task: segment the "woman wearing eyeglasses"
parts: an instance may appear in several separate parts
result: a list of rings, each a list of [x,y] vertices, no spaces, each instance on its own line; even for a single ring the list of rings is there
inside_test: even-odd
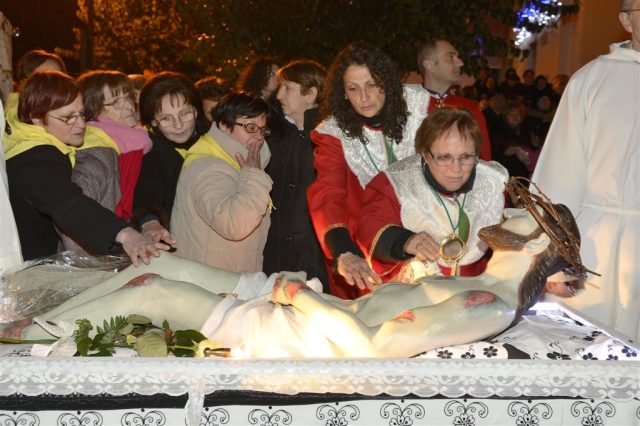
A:
[[[361,250],[355,241],[355,230],[365,186],[376,174],[398,160],[415,153],[413,138],[416,130],[426,115],[429,98],[428,92],[418,85],[403,85],[396,68],[391,59],[377,48],[364,44],[357,43],[348,46],[337,55],[329,69],[320,114],[323,121],[311,132],[311,138],[316,146],[314,165],[317,171],[317,178],[307,192],[310,213],[317,237],[323,249],[329,273],[329,284],[332,294],[347,299],[353,299],[368,292],[380,279],[367,263]]]
[[[54,226],[72,237],[93,252],[99,254],[118,254],[124,249],[136,266],[141,261],[148,264],[150,255],[159,256],[159,250],[171,248],[167,244],[151,243],[122,219],[82,193],[81,189],[71,181],[76,149],[84,143],[85,125],[83,99],[77,83],[67,75],[56,71],[35,73],[26,80],[19,95],[18,108],[7,114],[8,129],[3,143],[9,183],[10,197],[22,246],[23,258],[27,260],[55,254],[58,248],[58,238]]]
[[[424,275],[478,275],[484,271],[488,260],[487,245],[478,238],[478,231],[483,227],[500,223],[505,203],[504,189],[509,177],[505,168],[496,162],[487,162],[478,159],[482,136],[477,123],[469,112],[463,109],[445,109],[434,110],[423,122],[415,135],[416,154],[395,163],[374,178],[366,187],[356,235],[358,242],[363,246],[374,269],[384,281],[412,282]]]
[[[262,99],[245,93],[231,93],[223,97],[212,113],[214,122],[207,135],[195,144],[187,154],[178,183],[171,221],[172,232],[179,242],[176,255],[235,272],[262,272],[264,248],[270,223],[271,202],[269,193],[272,187],[272,180],[264,170],[270,158],[270,152],[264,138],[270,136],[270,129],[266,127],[268,107]]]
[[[132,216],[133,194],[141,168],[143,155],[151,151],[152,143],[147,133],[138,123],[136,102],[133,87],[127,75],[118,71],[100,71],[87,72],[79,77],[78,82],[82,90],[85,109],[85,115],[88,120],[85,135],[85,142],[78,153],[78,156],[86,150],[95,153],[106,150],[116,153],[118,163],[116,185],[119,195],[116,200],[115,213],[127,220]],[[82,170],[90,174],[91,168],[87,167]],[[74,171],[74,175],[80,171],[77,167]],[[85,175],[87,181],[90,177]]]
[[[87,72],[77,79],[83,95],[85,117],[87,121],[84,142],[76,151],[76,164],[73,170],[72,179],[86,194],[127,221],[132,216],[133,195],[140,171],[143,155],[151,149],[152,143],[146,131],[138,125],[134,92],[129,78],[123,73],[116,71],[101,70]],[[63,249],[81,252],[85,249],[71,238],[60,231]]]
[[[143,125],[148,127],[153,146],[150,152],[143,157],[142,166],[134,194],[133,209],[133,219],[139,222],[143,233],[151,237],[153,241],[165,241],[170,243],[175,240],[168,231],[176,190],[177,181],[185,158],[190,149],[208,131],[209,125],[203,113],[201,100],[193,83],[183,74],[172,72],[162,72],[152,77],[142,88],[140,95],[140,118]]]

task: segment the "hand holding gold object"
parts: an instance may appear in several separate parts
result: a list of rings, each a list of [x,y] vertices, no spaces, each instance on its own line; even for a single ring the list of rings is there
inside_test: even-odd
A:
[[[451,235],[442,240],[440,244],[439,254],[447,263],[451,265],[451,269],[450,276],[458,275],[459,272],[458,267],[458,262],[462,257],[465,251],[466,244],[457,234],[451,234]]]

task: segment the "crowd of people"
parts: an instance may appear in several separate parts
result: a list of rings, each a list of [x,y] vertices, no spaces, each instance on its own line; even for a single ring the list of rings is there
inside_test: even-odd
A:
[[[429,274],[477,276],[483,272],[492,252],[478,237],[479,229],[500,223],[508,200],[503,189],[510,176],[536,177],[555,202],[566,202],[581,222],[584,204],[603,214],[630,216],[637,236],[638,186],[612,179],[602,193],[624,187],[632,203],[625,207],[590,196],[592,177],[588,159],[572,179],[551,175],[564,172],[564,162],[578,163],[590,156],[597,145],[586,141],[604,134],[607,122],[597,129],[584,117],[593,112],[582,98],[590,93],[587,71],[581,72],[582,84],[558,74],[552,81],[527,69],[521,78],[510,68],[501,82],[485,70],[471,87],[457,87],[463,63],[455,47],[445,39],[426,40],[416,53],[423,84],[404,84],[394,63],[384,51],[363,43],[352,43],[340,51],[327,69],[313,60],[301,59],[284,64],[271,57],[258,58],[245,69],[235,86],[213,75],[194,83],[185,75],[173,72],[128,76],[116,70],[90,71],[72,79],[59,56],[39,50],[27,53],[17,65],[16,91],[4,103],[6,126],[3,141],[9,196],[24,261],[49,256],[63,250],[81,250],[92,255],[125,253],[135,265],[148,262],[163,250],[228,271],[253,272],[303,271],[321,281],[326,293],[353,300],[385,282],[410,282]],[[634,39],[611,54],[629,58],[629,81],[637,82],[638,35],[640,31],[638,0],[623,1],[622,22]],[[638,331],[638,308],[625,308],[623,321],[611,312],[605,322],[634,336]],[[598,246],[597,222],[605,219],[593,216],[583,230],[585,250]],[[628,302],[639,292],[637,266],[626,265]],[[617,135],[630,142],[630,149],[619,154],[637,159],[638,135]],[[572,287],[550,282],[549,292],[566,297]],[[614,265],[605,264],[601,286],[608,286]],[[613,170],[622,163],[604,146]],[[574,125],[554,122],[555,110]],[[588,110],[578,118],[571,108],[577,104]],[[572,185],[587,185],[580,194],[572,193]],[[637,249],[638,238],[625,249]],[[594,254],[586,259],[602,264]]]

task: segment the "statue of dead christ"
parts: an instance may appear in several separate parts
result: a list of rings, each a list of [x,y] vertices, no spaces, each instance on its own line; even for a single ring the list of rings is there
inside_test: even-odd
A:
[[[141,314],[159,324],[166,318],[174,328],[197,328],[221,347],[232,348],[247,357],[410,357],[433,348],[468,343],[498,334],[520,319],[523,313],[534,304],[546,285],[546,277],[563,269],[582,279],[588,270],[580,262],[578,231],[573,217],[566,206],[551,204],[541,196],[529,193],[522,182],[513,178],[507,187],[515,204],[523,208],[505,210],[505,219],[501,224],[484,228],[478,234],[494,251],[484,274],[474,277],[424,277],[414,284],[388,283],[377,287],[373,292],[354,300],[345,300],[314,291],[304,280],[304,274],[280,273],[267,278],[264,274],[227,272],[165,253],[147,265],[127,269],[74,297],[41,317],[52,322],[88,319],[95,324],[116,315]],[[44,330],[33,324],[22,336],[29,339],[45,337]]]

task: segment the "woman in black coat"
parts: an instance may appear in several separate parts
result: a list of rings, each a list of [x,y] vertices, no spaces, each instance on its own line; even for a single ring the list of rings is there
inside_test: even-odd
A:
[[[183,74],[172,72],[158,73],[142,87],[140,95],[140,115],[141,123],[149,128],[149,134],[153,144],[151,151],[144,156],[140,173],[134,194],[133,209],[133,219],[139,223],[144,233],[155,241],[175,242],[168,231],[178,178],[187,152],[207,131],[210,125],[204,116],[201,99],[193,83]]]
[[[79,87],[71,77],[58,71],[37,72],[24,81],[17,108],[7,109],[7,131],[3,143],[9,186],[10,197],[25,261],[57,253],[58,239],[54,225],[93,254],[117,254],[124,251],[136,266],[141,261],[148,264],[150,255],[158,256],[161,249],[168,250],[170,246],[160,243],[152,243],[112,212],[84,194],[70,178],[75,161],[75,149],[83,144],[85,127],[83,100]]]
[[[274,181],[271,195],[275,208],[271,214],[271,224],[264,252],[264,272],[268,274],[285,270],[307,272],[308,278],[317,277],[326,287],[327,283],[327,274],[321,250],[309,216],[306,192],[308,187],[315,179],[315,170],[313,166],[313,146],[309,134],[316,124],[319,99],[321,95],[325,72],[322,66],[313,61],[301,60],[289,63],[278,72],[279,87],[277,93],[277,98],[281,105],[284,115],[272,117],[272,121],[279,120],[282,133],[274,132],[272,137],[268,142],[271,152],[271,159],[266,171]]]

